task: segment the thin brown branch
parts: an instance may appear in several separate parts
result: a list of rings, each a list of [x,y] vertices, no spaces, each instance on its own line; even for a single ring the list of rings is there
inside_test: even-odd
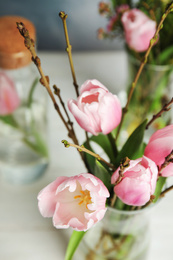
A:
[[[164,197],[166,193],[167,193],[172,190],[173,190],[173,185],[171,185],[171,186],[167,188],[163,191],[161,192],[160,197]]]
[[[171,185],[171,186],[167,188],[163,191],[160,193],[159,198],[163,198],[166,194],[167,193],[172,190],[173,190],[173,185]],[[141,208],[143,208],[148,207],[152,202],[153,204],[153,200],[151,198],[149,202],[145,204],[146,205]]]
[[[125,116],[128,111],[128,107],[132,97],[134,91],[139,78],[143,69],[143,68],[147,62],[149,54],[152,48],[156,43],[159,36],[159,33],[163,26],[164,21],[169,13],[173,11],[173,3],[169,5],[165,12],[162,16],[160,21],[157,27],[155,34],[151,40],[150,39],[150,44],[145,54],[143,61],[140,66],[138,71],[132,84],[128,97],[126,105],[123,110],[122,118],[119,126],[117,132],[115,140],[117,141]]]
[[[130,159],[127,157],[125,157],[121,162],[120,164],[119,175],[118,179],[116,180],[115,185],[119,184],[121,181],[123,177],[124,170],[130,165]],[[114,194],[114,195],[112,199],[111,200],[111,207],[114,207],[115,202],[117,197],[115,193]]]
[[[32,56],[32,59],[36,66],[39,72],[41,77],[40,81],[41,83],[46,89],[53,103],[55,108],[63,122],[69,133],[70,131],[70,130],[67,123],[66,122],[60,110],[58,105],[52,92],[49,84],[49,80],[48,76],[45,76],[42,69],[41,64],[40,58],[37,55],[35,49],[35,45],[34,41],[30,38],[28,30],[26,29],[24,24],[22,23],[17,23],[17,27],[20,33],[24,38],[24,42],[26,47],[27,47],[30,52]]]
[[[66,108],[64,101],[63,101],[61,96],[60,93],[60,89],[55,85],[53,85],[54,93],[58,97],[60,102],[67,117],[68,121],[68,123],[71,127],[72,130],[73,128],[73,122],[71,120]]]
[[[73,62],[72,55],[72,47],[70,43],[68,33],[66,21],[67,17],[67,13],[66,15],[65,13],[61,11],[59,14],[60,18],[62,19],[64,30],[66,40],[66,44],[67,44],[66,50],[68,54],[71,70],[72,75],[73,79],[73,85],[74,85],[77,97],[79,96],[78,86],[75,73]]]
[[[157,114],[153,115],[152,119],[147,123],[146,128],[147,130],[148,128],[157,118],[161,117],[161,115],[165,112],[169,111],[171,108],[170,106],[173,102],[173,98],[169,101],[171,102],[169,102],[163,106],[163,107]]]
[[[64,146],[68,148],[69,146],[77,148],[79,152],[84,152],[89,154],[94,157],[99,161],[101,161],[105,163],[108,167],[114,170],[115,170],[115,166],[106,161],[106,160],[99,155],[89,150],[82,145],[82,146],[77,145],[69,142],[65,140],[62,140],[62,142],[64,145]]]
[[[114,193],[113,197],[112,197],[110,206],[113,207],[114,207],[117,197],[115,193]]]
[[[169,155],[165,157],[165,161],[164,162],[160,167],[158,174],[161,175],[162,172],[165,168],[166,167],[171,163],[173,163],[173,150],[172,150]]]
[[[17,27],[20,33],[24,38],[24,43],[30,52],[32,56],[32,59],[36,66],[39,72],[41,77],[40,82],[46,89],[54,105],[54,107],[60,117],[66,128],[68,132],[68,136],[72,139],[75,144],[78,145],[78,141],[72,126],[72,124],[69,124],[69,118],[68,116],[68,121],[67,123],[62,113],[61,112],[59,107],[51,90],[49,83],[49,77],[44,75],[41,65],[41,63],[40,59],[37,55],[35,49],[35,44],[33,40],[33,39],[30,38],[29,33],[25,26],[22,22],[20,23],[17,22]],[[84,162],[85,166],[87,167],[82,154],[80,153],[79,153],[81,157]]]
[[[128,167],[129,167],[130,163],[130,159],[127,157],[125,157],[120,163],[119,176],[116,182],[115,181],[115,185],[119,184],[121,181],[123,177],[124,170]]]

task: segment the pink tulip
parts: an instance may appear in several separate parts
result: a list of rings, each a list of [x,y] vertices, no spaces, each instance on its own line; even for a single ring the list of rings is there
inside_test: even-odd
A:
[[[104,185],[101,180],[89,173],[85,173],[71,177],[59,177],[54,181],[47,186],[39,193],[38,198],[38,204],[40,212],[43,217],[53,217],[53,225],[57,228],[66,228],[71,227],[78,231],[85,231],[92,227],[94,224],[102,219],[106,211],[105,203],[108,196],[109,198],[109,193],[107,189]]]
[[[0,115],[5,115],[10,114],[19,106],[20,102],[18,95],[16,91],[15,86],[13,82],[5,73],[1,72],[0,73]]]
[[[154,193],[156,185],[158,173],[158,170],[156,165],[153,161],[148,158],[144,156],[143,157],[135,160],[131,160],[130,163],[129,167],[125,168],[122,179],[119,183],[115,184],[118,179],[119,177],[119,172],[120,168],[117,169],[112,176],[111,183],[116,185],[114,187],[114,191],[118,198],[119,197],[126,205],[140,206],[144,205],[150,200],[150,196]]]
[[[116,9],[116,11],[118,14],[122,14],[131,8],[129,6],[128,4],[123,4],[121,5],[119,5]]]
[[[111,132],[120,122],[122,113],[120,102],[116,95],[114,95],[108,91],[108,89],[98,81],[94,79],[95,80],[87,80],[81,87],[80,91],[80,95],[76,101],[72,99],[68,100],[68,105],[69,109],[73,115],[80,126],[85,130],[95,135],[99,133],[107,134]]]
[[[142,52],[147,50],[151,39],[154,35],[156,30],[156,22],[152,20],[146,15],[141,11],[137,9],[131,9],[131,10],[124,12],[121,19],[125,31],[125,35],[126,41],[129,47],[130,48],[138,52]]]
[[[165,157],[169,155],[173,149],[173,124],[156,131],[151,137],[148,144],[147,145],[144,152],[145,156],[149,157],[152,160],[160,167],[164,162],[165,161]],[[171,163],[165,167],[161,173],[161,175],[165,177],[172,176],[173,176],[173,163]]]
[[[116,22],[118,21],[118,16],[116,13],[115,15],[110,18],[112,19],[110,19],[108,24],[107,27],[107,31],[109,32],[113,31],[115,26],[116,26]]]

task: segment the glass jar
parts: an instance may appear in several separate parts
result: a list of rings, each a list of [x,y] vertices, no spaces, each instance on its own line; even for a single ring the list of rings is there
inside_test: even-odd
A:
[[[163,106],[171,100],[171,91],[173,91],[173,65],[160,65],[146,64],[143,69],[136,86],[134,91],[128,108],[128,112],[126,116],[123,128],[125,137],[129,136],[139,124],[143,122],[146,118],[149,120],[162,109]],[[171,122],[172,118],[171,111],[168,111],[163,113],[161,117],[157,118],[145,133],[145,141],[147,141],[151,134],[157,130],[164,127]],[[141,64],[139,60],[135,59],[132,55],[128,55],[128,75],[127,94],[133,82]],[[124,96],[126,104],[126,97]]]
[[[81,260],[146,260],[148,252],[150,241],[150,210],[146,209],[131,211],[124,211],[118,210],[108,207],[106,214],[103,219],[99,222],[92,228],[86,232],[81,243],[77,252]]]
[[[21,17],[9,16],[0,17],[0,33],[4,32],[4,37],[5,43],[0,41],[0,172],[6,180],[15,183],[30,183],[43,174],[48,165],[47,135],[46,124],[46,92],[39,82],[39,76],[35,67],[31,62],[31,55],[24,45],[23,39],[16,28],[16,22],[23,22],[29,30],[32,38],[35,39],[35,29],[31,22]],[[6,42],[6,47],[3,46]]]

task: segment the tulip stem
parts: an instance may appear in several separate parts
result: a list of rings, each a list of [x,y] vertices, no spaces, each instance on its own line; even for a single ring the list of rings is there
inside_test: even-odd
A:
[[[147,123],[146,128],[147,130],[148,128],[157,118],[161,117],[162,113],[165,112],[169,111],[171,108],[170,106],[173,102],[173,97],[169,102],[165,104],[162,108],[157,114],[153,115],[152,119]]]
[[[117,156],[118,152],[115,142],[114,137],[113,138],[112,133],[110,133],[107,135],[110,142],[110,146],[111,145],[115,158]]]
[[[115,170],[115,166],[109,163],[99,155],[91,151],[83,146],[83,145],[81,146],[71,143],[65,140],[60,141],[63,143],[66,148],[67,146],[67,148],[71,146],[72,147],[73,147],[77,148],[79,152],[84,152],[89,154],[96,158],[98,161],[102,161],[110,168],[114,170]]]
[[[173,11],[173,3],[169,5],[165,12],[162,16],[160,21],[158,25],[155,33],[153,37],[150,41],[149,47],[148,48],[146,52],[143,60],[141,63],[138,71],[133,82],[132,83],[130,91],[128,97],[127,102],[124,108],[123,109],[122,118],[118,128],[115,140],[117,141],[124,119],[125,116],[128,111],[128,107],[132,97],[134,91],[139,78],[143,69],[143,68],[147,62],[148,58],[149,55],[152,48],[155,44],[156,43],[159,36],[159,33],[163,26],[164,21],[169,13]]]
[[[76,78],[75,73],[73,62],[72,55],[72,47],[70,43],[68,33],[66,21],[67,17],[67,14],[64,14],[66,13],[61,11],[59,14],[60,18],[62,19],[64,30],[66,40],[66,44],[67,44],[66,50],[68,54],[70,64],[73,80],[73,84],[75,88],[77,97],[79,96],[78,86]]]
[[[117,197],[115,193],[114,193],[113,197],[112,197],[110,206],[113,207],[114,207]]]

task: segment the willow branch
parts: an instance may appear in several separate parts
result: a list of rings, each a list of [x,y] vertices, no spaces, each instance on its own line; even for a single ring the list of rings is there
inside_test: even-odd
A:
[[[143,68],[147,62],[149,54],[152,48],[156,43],[159,36],[159,33],[163,26],[164,21],[169,13],[173,11],[173,3],[169,5],[165,12],[162,16],[160,21],[158,25],[155,33],[153,37],[150,41],[149,47],[148,48],[145,54],[143,61],[140,66],[138,71],[132,84],[128,97],[126,105],[123,109],[123,112],[121,121],[117,131],[116,138],[115,140],[117,141],[118,135],[119,137],[120,130],[122,126],[124,119],[125,116],[128,111],[128,107],[131,100],[131,98],[135,89],[137,83],[143,69]]]
[[[120,162],[119,171],[119,176],[114,185],[116,186],[116,185],[120,183],[123,177],[123,174],[126,168],[129,167],[130,163],[130,159],[127,157],[126,157]],[[115,193],[114,192],[113,198],[111,200],[111,205],[109,206],[114,207],[115,201],[116,203],[116,199],[117,197]]]
[[[167,193],[172,190],[173,190],[173,185],[171,185],[171,186],[167,188],[163,191],[161,192],[160,197],[164,197],[166,193]]]
[[[54,94],[58,96],[56,97],[58,97],[61,104],[63,108],[68,120],[68,124],[70,125],[73,132],[74,132],[73,127],[73,122],[71,120],[66,108],[64,101],[63,101],[61,96],[60,93],[60,89],[55,85],[53,85],[54,90]]]
[[[76,92],[76,95],[79,96],[78,86],[75,74],[73,62],[72,57],[72,47],[70,43],[68,33],[66,21],[67,17],[67,13],[66,15],[65,13],[61,11],[59,14],[60,18],[62,19],[64,30],[66,40],[66,44],[67,44],[66,50],[68,54],[71,70],[72,75],[73,79],[73,84],[75,88]]]
[[[169,155],[165,157],[165,161],[164,162],[160,167],[158,174],[161,176],[162,171],[166,168],[164,167],[166,167],[171,163],[173,163],[173,150],[169,153],[171,154],[167,154]]]
[[[115,170],[115,166],[109,163],[105,160],[99,155],[89,150],[82,145],[82,146],[77,145],[69,142],[65,140],[62,140],[62,144],[63,143],[66,148],[67,146],[67,148],[71,146],[72,147],[73,147],[77,148],[79,152],[84,152],[89,154],[94,157],[99,161],[101,161],[105,163],[108,167],[114,170]]]
[[[62,19],[64,30],[66,42],[67,46],[66,49],[69,59],[71,70],[73,81],[73,85],[74,85],[77,97],[79,96],[79,90],[78,92],[79,87],[77,83],[74,67],[73,63],[72,54],[72,47],[70,43],[67,27],[66,21],[67,17],[67,13],[66,15],[65,13],[61,11],[59,14],[60,18]],[[85,131],[86,139],[89,145],[89,140],[88,133],[89,132]]]
[[[49,83],[49,77],[44,75],[41,65],[41,63],[40,59],[37,55],[35,49],[35,44],[33,40],[33,39],[30,38],[29,33],[25,26],[22,22],[20,23],[17,22],[17,27],[20,33],[24,38],[24,43],[30,52],[32,56],[32,59],[36,66],[38,70],[41,77],[40,82],[46,89],[54,105],[54,107],[60,117],[66,128],[68,132],[69,137],[73,140],[74,143],[78,145],[78,141],[74,131],[71,122],[69,128],[69,123],[70,121],[68,116],[68,121],[67,123],[63,116],[52,92]],[[84,161],[84,160],[82,155],[80,152],[80,155],[83,161]],[[84,163],[86,167],[86,163],[84,162]],[[60,97],[60,94],[59,95]],[[67,111],[66,112],[67,114]]]
[[[162,113],[165,112],[169,111],[171,108],[170,106],[173,102],[173,98],[169,101],[171,102],[169,102],[163,106],[163,107],[157,114],[153,115],[152,119],[147,123],[146,128],[147,130],[148,128],[157,118],[161,117]]]
[[[159,198],[161,198],[165,196],[165,194],[172,190],[173,190],[173,185],[171,185],[171,186],[167,188],[163,191],[160,193]],[[148,207],[152,202],[153,204],[153,200],[151,198],[142,208]]]
[[[27,47],[30,52],[32,56],[32,59],[36,66],[38,70],[41,77],[40,81],[41,83],[46,89],[53,103],[55,108],[63,122],[69,133],[70,131],[69,127],[64,118],[60,110],[58,105],[52,92],[49,84],[49,80],[48,76],[45,76],[42,69],[41,64],[40,58],[37,55],[35,49],[35,45],[34,41],[30,38],[28,30],[26,29],[24,24],[22,23],[17,23],[17,27],[20,33],[24,38],[24,43],[26,47]]]

